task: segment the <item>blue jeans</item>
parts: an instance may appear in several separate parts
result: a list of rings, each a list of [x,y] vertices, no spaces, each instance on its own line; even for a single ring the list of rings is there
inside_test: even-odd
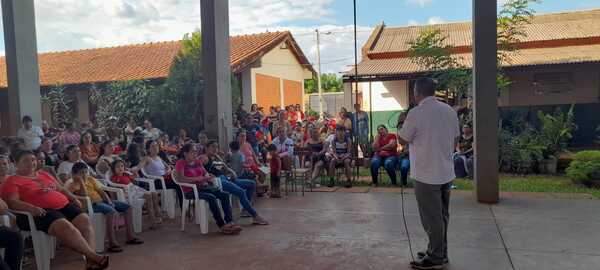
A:
[[[401,177],[401,184],[403,185],[407,185],[408,181],[408,176],[410,168],[410,161],[408,157],[401,157],[399,160],[400,171]]]
[[[105,215],[111,214],[116,212],[123,213],[127,211],[130,207],[130,205],[126,203],[118,201],[113,201],[114,207],[109,204],[104,202],[94,203],[92,206],[94,212],[97,213],[101,213]]]
[[[371,170],[372,180],[374,184],[378,184],[378,180],[379,168],[383,165],[389,176],[392,184],[396,186],[396,165],[398,162],[397,156],[391,156],[383,158],[375,155],[371,161]]]
[[[210,189],[198,187],[198,195],[199,199],[205,200],[209,204],[209,208],[219,228],[223,227],[227,223],[231,223],[233,220],[231,208],[229,201],[229,194],[215,189]],[[218,199],[221,203],[221,206],[223,210],[225,220],[224,221],[217,201]],[[189,192],[185,194],[186,198],[190,199],[194,196],[193,192]]]
[[[251,199],[256,190],[256,184],[253,180],[237,179],[233,182],[229,180],[224,176],[220,176],[223,188],[223,191],[227,192],[238,198],[243,208],[253,217],[257,216],[257,213],[251,204]]]

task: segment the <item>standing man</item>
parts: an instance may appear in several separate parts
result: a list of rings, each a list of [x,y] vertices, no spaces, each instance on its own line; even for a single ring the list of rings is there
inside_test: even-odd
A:
[[[25,142],[22,150],[34,151],[38,149],[41,145],[42,139],[44,136],[42,129],[38,126],[34,126],[32,123],[32,118],[29,116],[24,116],[22,119],[22,127],[17,132],[17,137]]]
[[[419,252],[417,261],[411,262],[411,266],[415,269],[444,269],[448,262],[447,241],[447,231],[449,219],[449,202],[451,181],[455,178],[452,156],[457,140],[460,135],[458,118],[456,112],[448,105],[439,101],[435,97],[436,82],[429,78],[423,78],[416,81],[414,90],[415,100],[419,105],[410,111],[399,133],[398,141],[404,145],[409,144],[410,168],[411,177],[415,179],[415,194],[418,204],[422,224],[428,236],[429,243],[426,252]]]

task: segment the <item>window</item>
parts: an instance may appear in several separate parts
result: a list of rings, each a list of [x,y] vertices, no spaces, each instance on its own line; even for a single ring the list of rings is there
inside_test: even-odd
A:
[[[573,73],[569,72],[553,72],[551,73],[542,73],[534,75],[533,86],[535,93],[539,95],[544,94],[565,94],[573,91],[575,85],[573,75]]]

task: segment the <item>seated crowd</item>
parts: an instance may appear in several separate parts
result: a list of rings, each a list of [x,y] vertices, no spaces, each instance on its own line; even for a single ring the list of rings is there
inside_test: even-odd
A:
[[[115,118],[105,129],[95,129],[92,124],[82,125],[82,130],[69,123],[60,128],[51,128],[44,122],[41,128],[32,125],[32,119],[26,116],[16,138],[1,140],[0,148],[0,214],[8,214],[7,209],[26,212],[33,216],[38,229],[58,238],[60,243],[85,256],[87,269],[105,269],[108,265],[108,257],[95,252],[95,245],[105,245],[107,252],[121,252],[124,248],[119,244],[113,224],[120,216],[124,217],[126,232],[125,245],[138,245],[144,242],[133,232],[132,201],[119,201],[104,190],[105,186],[126,186],[123,190],[129,200],[143,200],[150,220],[150,229],[159,229],[163,221],[160,194],[150,189],[151,182],[135,180],[141,177],[150,179],[163,178],[153,182],[156,190],[173,189],[181,206],[184,199],[192,199],[195,195],[207,202],[211,213],[222,234],[239,234],[243,228],[234,223],[229,196],[235,196],[243,209],[242,216],[251,218],[254,225],[269,225],[252,205],[257,196],[281,197],[280,184],[281,178],[288,177],[295,168],[308,167],[312,185],[326,168],[330,188],[334,186],[336,178],[345,178],[345,187],[352,187],[352,167],[356,166],[357,146],[363,151],[372,148],[373,155],[370,165],[373,186],[378,185],[381,166],[388,173],[391,185],[397,185],[396,169],[400,171],[400,184],[407,185],[409,168],[408,147],[400,148],[396,136],[383,125],[378,126],[372,144],[368,146],[368,115],[362,111],[352,114],[343,107],[337,118],[326,116],[321,120],[315,115],[305,115],[299,104],[281,109],[272,107],[268,116],[255,103],[247,113],[241,106],[235,113],[235,138],[228,146],[226,153],[221,152],[219,143],[211,140],[202,131],[193,138],[182,128],[171,141],[168,134],[153,126],[151,120],[145,120],[142,127],[137,126],[136,121],[131,117],[123,128],[117,128]],[[5,256],[6,269],[18,269],[23,246],[4,239],[16,239],[20,237],[13,229],[0,228],[1,246],[14,256]],[[94,233],[90,220],[85,211],[85,196],[91,201],[93,213],[102,213],[106,218],[107,231],[105,243],[94,243]],[[464,127],[463,138],[457,149],[454,161],[462,164],[468,174],[472,163],[472,136],[469,127]],[[21,230],[28,230],[28,220],[22,215],[16,214],[16,223]],[[397,128],[402,128],[407,113],[401,113]],[[180,187],[179,183],[192,184],[198,190],[196,195],[188,184]]]

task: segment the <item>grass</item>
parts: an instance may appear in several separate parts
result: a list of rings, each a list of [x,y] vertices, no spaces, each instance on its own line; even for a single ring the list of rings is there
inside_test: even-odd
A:
[[[563,193],[586,193],[600,199],[600,190],[596,189],[588,188],[584,186],[574,184],[569,178],[562,176],[536,175],[525,176],[509,175],[501,175],[500,184],[500,190],[510,192],[540,192]],[[471,190],[474,188],[472,180],[458,179],[454,181],[454,183],[458,189],[465,190]]]
[[[600,200],[600,189],[587,188],[587,187],[573,183],[570,178],[564,176],[544,175],[532,175],[524,176],[520,175],[500,174],[500,190],[508,192],[532,192],[565,193],[583,193],[590,194]],[[474,188],[474,184],[472,180],[464,179],[456,179],[454,184],[458,190],[471,190]],[[384,186],[390,182],[388,177],[385,173],[381,175],[380,183]],[[359,176],[370,176],[370,171],[362,167],[359,172]],[[370,182],[359,182],[358,186],[366,186],[370,185]],[[412,181],[409,181],[409,186],[412,186]]]

